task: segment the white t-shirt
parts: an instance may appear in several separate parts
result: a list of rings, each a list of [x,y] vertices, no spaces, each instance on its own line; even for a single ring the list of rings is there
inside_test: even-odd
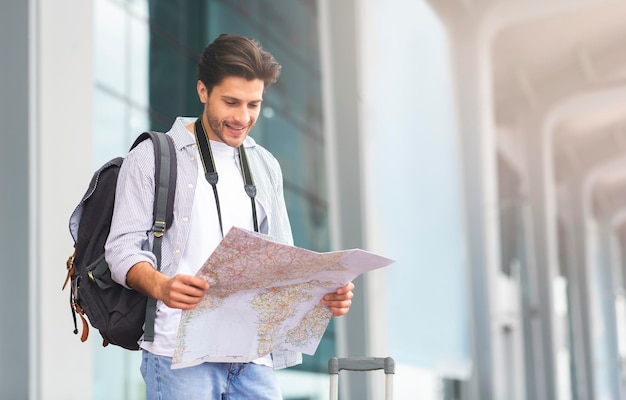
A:
[[[190,233],[180,262],[177,269],[178,274],[195,275],[222,239],[216,205],[212,187],[206,180],[199,154],[196,156],[199,170],[191,217],[180,216],[177,218],[190,218]],[[237,149],[220,142],[210,141],[211,148],[218,177],[217,189],[220,205],[224,235],[234,226],[249,230],[253,230],[252,208],[250,199],[245,192],[242,174]],[[157,311],[154,342],[142,342],[140,346],[154,354],[172,357],[174,352],[181,313],[181,309],[174,309],[162,304]],[[258,201],[256,205],[259,226],[267,215]],[[253,362],[272,367],[272,358],[268,355]]]

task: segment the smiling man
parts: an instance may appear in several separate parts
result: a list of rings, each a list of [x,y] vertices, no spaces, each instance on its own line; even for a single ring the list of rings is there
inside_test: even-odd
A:
[[[128,154],[120,170],[111,229],[105,251],[113,279],[121,284],[139,291],[158,300],[153,341],[139,339],[143,352],[141,371],[146,383],[147,399],[280,399],[281,395],[274,372],[275,368],[289,367],[301,362],[301,354],[289,352],[275,352],[248,363],[204,363],[196,366],[174,370],[170,369],[181,312],[197,307],[209,287],[208,283],[195,275],[229,229],[234,226],[267,234],[283,244],[294,244],[283,195],[281,169],[276,159],[248,135],[259,117],[264,91],[277,80],[281,67],[271,54],[263,49],[256,40],[236,35],[223,34],[203,50],[198,65],[197,93],[204,106],[201,118],[177,118],[169,132],[175,144],[178,174],[175,195],[174,220],[163,238],[161,271],[157,271],[150,232],[153,224],[154,179],[155,161],[151,140],[144,141]],[[346,314],[350,307],[354,287],[351,283],[319,299],[335,317]],[[239,153],[245,154],[257,190],[252,202],[244,187],[243,171],[246,167]],[[216,179],[209,183],[204,176],[207,163],[215,167]],[[200,152],[204,142],[209,152]]]
[[[210,128],[207,133],[210,140],[226,143],[229,147],[238,147],[243,143],[258,117],[265,85],[263,81],[259,79],[248,80],[241,77],[229,76],[224,78],[221,84],[209,91],[203,81],[198,81],[197,88],[200,99],[205,105],[205,111],[202,116],[204,125]]]

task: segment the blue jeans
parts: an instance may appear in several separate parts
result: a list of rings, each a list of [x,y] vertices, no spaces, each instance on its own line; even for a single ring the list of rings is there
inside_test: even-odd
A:
[[[155,355],[144,350],[142,357],[141,372],[146,384],[146,400],[237,400],[241,399],[270,400],[282,399],[278,383],[274,371],[271,367],[249,363],[204,363],[197,366],[172,370],[170,367],[172,359],[168,357]]]

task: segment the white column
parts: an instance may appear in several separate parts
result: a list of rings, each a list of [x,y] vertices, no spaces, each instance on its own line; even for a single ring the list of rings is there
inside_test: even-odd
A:
[[[553,324],[553,293],[552,286],[558,273],[556,211],[555,207],[556,197],[553,174],[553,158],[550,134],[546,133],[545,119],[542,112],[524,115],[525,122],[520,128],[519,134],[528,139],[526,152],[529,156],[527,166],[528,188],[532,219],[532,229],[530,236],[532,241],[529,245],[534,255],[529,264],[529,286],[531,311],[528,317],[532,335],[526,343],[532,347],[530,351],[533,375],[531,377],[533,384],[529,390],[533,390],[538,399],[556,399],[555,376],[556,369]]]
[[[498,204],[495,133],[492,93],[492,76],[490,60],[489,41],[485,31],[477,25],[458,20],[453,24],[452,37],[454,53],[456,87],[459,107],[459,129],[462,152],[462,172],[466,210],[466,233],[468,244],[468,272],[470,300],[471,349],[473,368],[473,376],[471,382],[472,398],[484,400],[495,399],[498,389],[496,373],[493,369],[493,350],[496,346],[491,317],[491,303],[493,286],[490,282],[490,277],[498,273],[499,248],[498,227]]]
[[[581,176],[573,176],[567,184],[567,191],[571,206],[571,211],[568,217],[571,230],[574,259],[566,266],[569,291],[570,311],[572,320],[573,352],[575,367],[576,387],[579,398],[594,399],[593,358],[592,339],[591,334],[592,310],[590,288],[592,278],[587,270],[589,258],[587,230],[588,226],[588,211],[586,207]]]
[[[34,100],[31,112],[33,146],[30,153],[34,160],[31,181],[35,195],[33,204],[35,220],[30,252],[33,256],[31,294],[35,306],[33,319],[36,323],[31,349],[38,359],[32,374],[37,386],[31,399],[91,399],[92,361],[90,344],[80,342],[79,338],[72,334],[73,326],[68,300],[70,294],[61,291],[65,273],[65,261],[71,253],[73,244],[68,229],[69,216],[84,192],[92,171],[92,115],[93,77],[92,2],[81,0],[32,0],[35,21],[32,83]],[[97,332],[91,331],[91,340],[97,340]]]
[[[607,384],[606,393],[616,399],[624,397],[622,392],[621,381],[620,360],[618,338],[618,322],[616,314],[616,303],[617,295],[621,287],[621,283],[619,279],[615,279],[617,274],[613,273],[620,267],[615,265],[616,258],[613,256],[612,247],[613,243],[611,217],[606,218],[601,218],[598,224],[598,243],[600,247],[598,254],[598,273],[600,282],[599,286],[599,295],[602,314],[606,328],[604,332],[604,345],[602,349],[604,351],[605,363],[600,366],[604,373]]]

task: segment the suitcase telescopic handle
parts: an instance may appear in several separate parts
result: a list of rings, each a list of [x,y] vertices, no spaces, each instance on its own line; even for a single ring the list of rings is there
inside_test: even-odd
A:
[[[395,363],[392,357],[379,358],[371,357],[367,357],[359,358],[355,357],[349,358],[341,358],[333,357],[329,359],[328,366],[329,374],[338,374],[340,370],[361,371],[384,370],[385,374],[395,374]]]
[[[328,369],[330,377],[330,400],[336,400],[338,397],[338,381],[339,371],[343,370],[354,371],[370,371],[383,369],[386,376],[385,387],[385,399],[393,399],[393,374],[395,374],[395,363],[392,357],[379,358],[369,357],[357,358],[359,357],[343,358],[331,357],[328,362]]]

